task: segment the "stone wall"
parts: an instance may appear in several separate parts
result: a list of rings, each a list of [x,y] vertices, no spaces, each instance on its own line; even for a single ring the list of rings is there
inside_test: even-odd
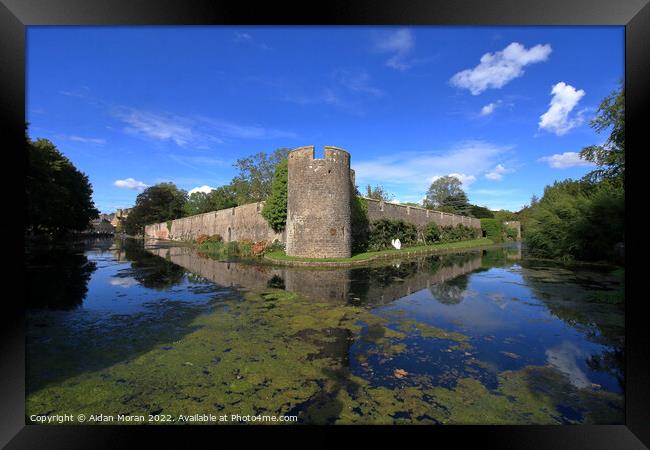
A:
[[[314,146],[299,147],[289,152],[288,159],[286,254],[292,256],[322,258],[351,256],[351,211],[350,207],[352,179],[350,168],[350,155],[344,150],[335,147],[325,146],[323,159],[314,159]]]
[[[381,219],[402,220],[413,223],[417,226],[421,227],[425,226],[432,221],[441,226],[455,225],[460,224],[474,228],[481,228],[480,220],[475,218],[415,207],[380,201],[364,197],[362,197],[366,202],[368,209],[368,217],[371,222]]]
[[[255,241],[265,240],[269,241],[278,240],[284,243],[284,237],[282,233],[276,233],[268,224],[261,214],[264,202],[258,202],[187,217],[170,221],[168,226],[167,222],[149,225],[145,226],[145,236],[151,238],[173,240],[188,240],[195,239],[200,235],[221,235],[225,242],[246,240]]]

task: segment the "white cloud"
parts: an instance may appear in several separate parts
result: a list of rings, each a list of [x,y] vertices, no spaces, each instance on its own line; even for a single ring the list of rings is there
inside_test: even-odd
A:
[[[262,42],[257,41],[251,34],[244,32],[235,32],[235,42],[248,44],[256,46],[263,49],[269,49],[268,45]]]
[[[496,103],[489,103],[489,104],[482,107],[480,114],[484,116],[485,116],[489,115],[493,113],[496,105],[494,104]]]
[[[128,125],[123,131],[157,140],[171,141],[182,147],[191,145],[198,149],[209,149],[211,144],[220,144],[224,142],[222,138],[248,139],[263,140],[285,138],[296,138],[295,133],[266,127],[255,124],[240,124],[218,119],[202,116],[191,116],[185,117],[161,113],[157,113],[127,108],[122,108],[114,112],[115,117]]]
[[[102,145],[106,143],[106,139],[96,138],[87,138],[74,135],[70,136],[68,136],[68,140],[77,142],[94,144],[98,145]]]
[[[122,180],[117,180],[113,183],[115,187],[134,190],[143,190],[149,186],[140,181],[136,180],[132,178],[127,178]]]
[[[189,195],[190,195],[197,192],[208,193],[209,193],[216,188],[211,187],[207,185],[201,185],[203,186],[196,187],[192,189],[189,191]]]
[[[482,107],[480,113],[481,116],[487,116],[492,114],[497,108],[502,106],[503,102],[502,100],[497,100],[496,102],[492,102]]]
[[[497,164],[493,169],[485,174],[485,178],[486,178],[493,181],[499,181],[503,178],[503,174],[510,172],[511,171],[507,169],[501,164]]]
[[[552,132],[559,136],[565,134],[571,129],[582,124],[583,121],[581,113],[577,117],[569,118],[571,112],[585,94],[584,89],[577,90],[574,87],[563,82],[559,82],[553,86],[551,91],[552,97],[548,111],[540,116],[539,128]]]
[[[514,41],[502,50],[494,53],[486,53],[480,59],[480,63],[472,69],[467,69],[457,73],[450,80],[454,86],[470,90],[473,95],[477,95],[490,88],[501,88],[512,80],[525,74],[523,68],[530,64],[541,62],[547,59],[552,50],[550,45],[537,45],[528,49]]]
[[[450,173],[446,176],[456,177],[455,178],[459,179],[461,183],[465,189],[477,179],[474,175],[468,175],[460,173]],[[436,175],[431,178],[431,182],[433,182],[442,177],[444,175]]]
[[[385,93],[380,89],[370,85],[370,77],[368,73],[364,71],[360,71],[356,72],[343,69],[338,69],[334,71],[334,77],[339,84],[353,93],[366,94],[377,97],[381,96]]]
[[[392,54],[386,62],[386,66],[399,70],[407,70],[412,64],[407,60],[409,55],[415,44],[415,39],[411,31],[407,29],[400,29],[383,37],[376,45],[376,50],[383,53],[390,53]]]
[[[561,169],[579,166],[589,166],[593,165],[591,162],[581,159],[579,153],[575,152],[567,152],[560,154],[556,154],[540,158],[538,161],[543,162],[547,162],[551,168],[556,168]]]
[[[130,133],[143,135],[158,140],[170,140],[180,146],[184,146],[194,139],[194,135],[188,122],[178,117],[159,114],[131,109],[116,112],[116,117],[128,125],[124,130]]]

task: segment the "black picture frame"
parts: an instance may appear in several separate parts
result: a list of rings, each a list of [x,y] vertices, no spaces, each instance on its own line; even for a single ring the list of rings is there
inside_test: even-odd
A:
[[[521,25],[617,25],[625,27],[625,57],[626,127],[628,159],[639,160],[643,152],[644,122],[650,103],[650,6],[647,0],[496,0],[492,1],[462,0],[436,2],[428,0],[404,0],[391,2],[330,0],[318,3],[280,4],[273,2],[248,3],[244,1],[116,0],[0,0],[0,107],[6,189],[15,205],[6,207],[2,230],[13,253],[13,271],[7,277],[17,289],[15,295],[5,298],[2,313],[6,323],[1,330],[0,349],[1,397],[0,444],[10,449],[65,448],[132,448],[134,439],[144,437],[151,446],[156,439],[170,446],[176,441],[187,445],[198,436],[223,445],[223,433],[234,429],[221,427],[43,426],[25,424],[25,375],[24,308],[20,301],[24,278],[22,260],[24,248],[22,214],[24,202],[25,134],[25,28],[34,25],[321,25],[327,24],[516,26]],[[256,427],[251,435],[249,427],[235,427],[241,437],[256,435],[262,431],[287,440],[287,432],[317,431],[325,438],[337,439],[340,431],[362,431],[364,436],[401,437],[403,432],[420,434],[419,438],[438,446],[440,437],[453,440],[455,446],[471,439],[483,448],[598,449],[641,449],[650,446],[650,333],[646,332],[646,317],[642,314],[643,296],[633,297],[634,279],[639,267],[631,264],[643,248],[626,245],[626,354],[625,425],[527,426],[370,427],[337,427],[327,429],[312,427]],[[627,161],[627,204],[632,204],[630,181],[640,169]],[[629,242],[632,222],[630,213],[626,211],[626,234]]]

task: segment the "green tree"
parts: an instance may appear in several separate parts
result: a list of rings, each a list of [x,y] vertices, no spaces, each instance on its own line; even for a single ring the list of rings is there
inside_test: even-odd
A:
[[[387,193],[383,186],[378,185],[373,188],[369,183],[366,187],[366,197],[369,198],[381,201],[384,201],[388,202],[394,199],[394,195]]]
[[[492,218],[494,217],[494,213],[489,209],[485,207],[476,205],[471,205],[470,209],[470,213],[473,217],[478,218]]]
[[[187,200],[187,192],[177,188],[174,183],[161,183],[147,188],[137,196],[135,205],[128,216],[125,221],[125,231],[131,235],[135,235],[142,234],[145,225],[163,222],[179,218],[184,216],[185,208],[185,204]]]
[[[623,187],[625,166],[625,133],[624,88],[622,82],[620,88],[613,92],[602,101],[598,109],[597,114],[591,121],[591,126],[599,133],[610,129],[609,137],[604,145],[594,145],[583,148],[580,153],[581,158],[596,164],[600,167],[586,175],[586,179],[596,183],[605,179]]]
[[[427,192],[424,202],[424,206],[428,208],[435,209],[439,208],[444,205],[444,201],[449,197],[464,194],[461,181],[457,177],[451,176],[444,176],[438,178],[432,182]]]
[[[184,207],[185,215],[188,216],[229,208],[237,206],[234,193],[229,185],[225,186],[222,186],[207,193],[201,192],[195,192],[190,195]]]
[[[288,159],[283,159],[276,165],[271,188],[271,194],[266,201],[262,211],[262,215],[270,226],[277,232],[281,232],[286,227],[287,211],[287,193],[288,171]]]
[[[99,211],[95,208],[92,198],[93,190],[87,176],[76,168],[49,140],[41,139],[33,141],[26,137],[27,142],[28,164],[26,183],[26,195],[27,199],[26,212],[26,228],[32,232],[61,234],[70,231],[82,231],[88,229],[90,220],[98,217]]]
[[[201,192],[195,192],[190,194],[187,201],[184,206],[184,216],[190,216],[207,212],[211,210],[210,208],[209,193]]]
[[[516,213],[506,210],[501,210],[494,212],[494,218],[495,218],[501,221],[514,221],[518,220],[518,217]]]
[[[470,215],[471,207],[468,200],[467,195],[461,190],[460,192],[446,196],[442,201],[440,207],[447,211],[452,213],[466,216]]]
[[[277,164],[286,159],[289,150],[284,148],[276,149],[271,155],[261,152],[251,156],[237,160],[234,165],[239,171],[238,175],[232,179],[230,186],[234,193],[237,204],[243,204],[256,202],[265,200],[271,195],[273,178]]]

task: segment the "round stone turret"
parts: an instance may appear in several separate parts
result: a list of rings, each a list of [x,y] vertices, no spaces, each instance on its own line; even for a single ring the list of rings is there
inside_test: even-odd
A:
[[[318,258],[351,257],[351,216],[350,209],[352,180],[350,166],[350,154],[346,151],[335,147],[325,146],[323,159],[314,159],[314,146],[306,146],[289,151],[288,160],[287,211],[286,234],[286,254],[292,256]]]

